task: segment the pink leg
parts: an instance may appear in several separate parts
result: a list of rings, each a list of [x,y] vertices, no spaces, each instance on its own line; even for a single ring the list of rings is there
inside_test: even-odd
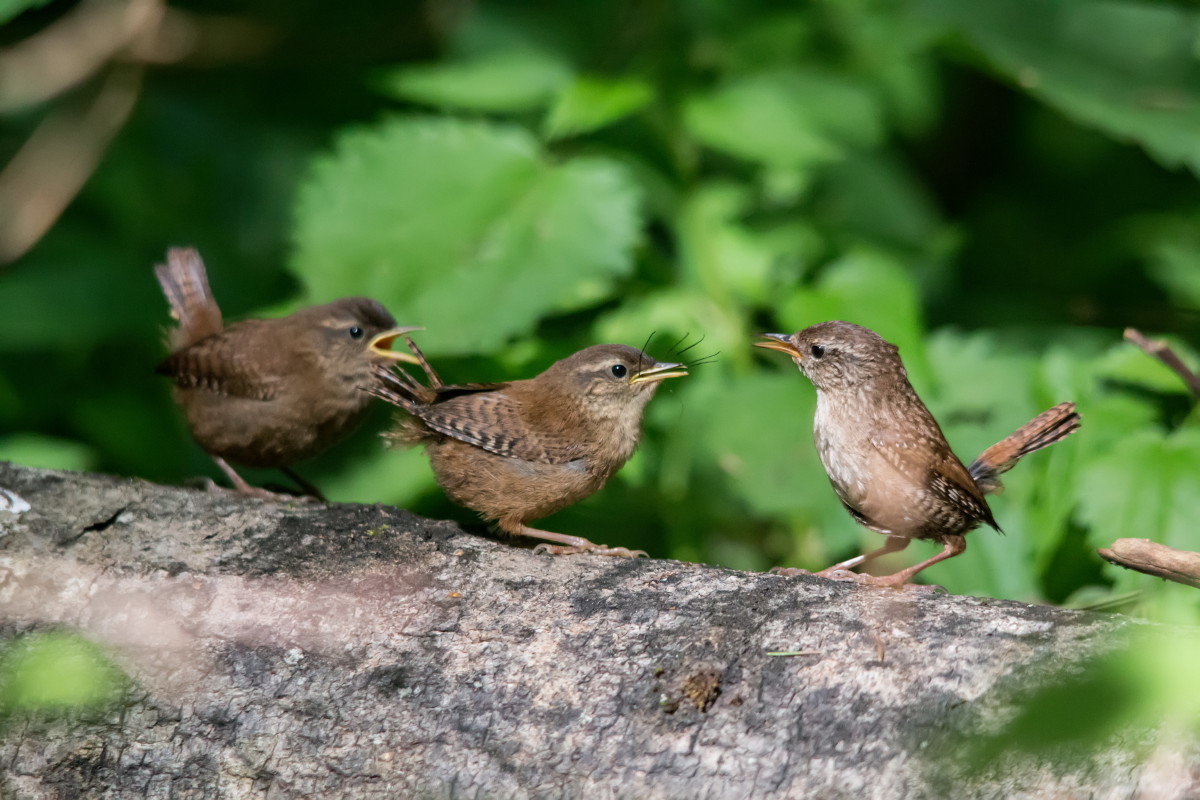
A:
[[[210,454],[213,460],[229,479],[237,493],[273,502],[295,502],[298,498],[290,495],[274,493],[264,489],[252,486],[245,481],[224,459]]]
[[[963,553],[966,548],[966,541],[964,536],[955,536],[944,539],[944,548],[942,552],[924,561],[888,576],[855,575],[854,580],[861,583],[878,586],[885,586],[897,589],[903,589],[916,574],[935,564]]]
[[[834,573],[846,572],[855,567],[868,563],[877,558],[890,553],[902,551],[907,547],[911,540],[898,537],[888,537],[885,544],[881,547],[869,552],[838,563],[816,573],[810,573],[805,570],[794,568],[772,568],[772,573],[788,576],[803,574],[813,574],[823,577],[832,578],[841,577]]]

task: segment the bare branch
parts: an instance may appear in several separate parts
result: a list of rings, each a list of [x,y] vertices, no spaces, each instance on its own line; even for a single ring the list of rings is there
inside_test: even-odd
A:
[[[1189,390],[1195,397],[1200,398],[1200,377],[1184,364],[1182,360],[1164,340],[1150,340],[1139,331],[1133,328],[1127,328],[1124,333],[1124,338],[1137,346],[1149,355],[1157,359],[1181,377]]]
[[[1190,586],[1200,588],[1200,553],[1180,550],[1146,539],[1123,538],[1115,541],[1111,547],[1098,550],[1100,556],[1111,563],[1125,568]]]
[[[42,121],[9,164],[0,173],[0,265],[12,262],[29,250],[55,222],[92,175],[112,139],[123,126],[133,108],[141,86],[141,68],[127,67],[113,70],[90,105],[84,110],[73,109],[57,112]]]

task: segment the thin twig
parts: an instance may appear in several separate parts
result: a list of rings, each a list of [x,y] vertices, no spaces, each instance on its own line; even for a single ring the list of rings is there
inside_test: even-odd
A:
[[[1150,340],[1137,330],[1133,328],[1127,328],[1124,333],[1124,338],[1137,346],[1149,355],[1157,359],[1181,377],[1189,390],[1195,397],[1200,398],[1200,377],[1184,364],[1182,360],[1164,340]]]
[[[1180,550],[1146,539],[1121,538],[1115,541],[1110,548],[1102,548],[1098,552],[1101,557],[1115,565],[1190,586],[1200,588],[1200,553]]]
[[[0,111],[11,111],[30,107],[55,97],[82,83],[102,70],[118,53],[131,47],[140,40],[155,37],[165,12],[162,0],[129,0],[125,3],[106,0],[85,0],[55,23],[39,33],[0,51]]]
[[[83,109],[74,108],[57,112],[44,119],[10,162],[0,172],[0,265],[11,263],[30,249],[55,222],[93,173],[114,137],[130,115],[140,91],[142,68],[120,67],[112,70],[93,100]]]

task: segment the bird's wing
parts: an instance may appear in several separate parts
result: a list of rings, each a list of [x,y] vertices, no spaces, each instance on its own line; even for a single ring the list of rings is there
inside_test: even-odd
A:
[[[507,384],[438,387],[439,394],[448,397],[419,410],[417,414],[429,428],[449,437],[474,445],[500,456],[547,464],[563,464],[583,456],[582,448],[567,435],[546,431],[544,425],[531,425],[520,400],[503,391]]]
[[[898,434],[894,425],[879,425],[871,432],[870,443],[883,458],[901,474],[909,476],[924,476],[924,486],[941,501],[960,506],[972,516],[998,528],[979,488],[959,459],[946,446],[935,421],[929,416],[933,431],[938,431],[937,439],[930,434],[915,435],[911,429]]]
[[[281,349],[262,345],[268,344],[260,329],[259,320],[248,320],[230,326],[221,332],[203,339],[172,354],[157,366],[156,372],[171,377],[179,387],[205,390],[226,396],[266,401],[277,398],[287,369]]]

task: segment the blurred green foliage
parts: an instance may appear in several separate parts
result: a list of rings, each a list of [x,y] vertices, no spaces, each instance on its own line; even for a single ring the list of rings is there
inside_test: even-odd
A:
[[[44,717],[81,710],[104,711],[118,699],[126,684],[124,676],[102,649],[77,635],[54,631],[28,634],[5,643],[0,651],[0,723],[11,717],[34,715]]]
[[[191,59],[150,69],[136,110],[80,196],[36,248],[0,273],[0,458],[177,481],[216,472],[187,436],[164,383],[152,374],[168,319],[150,270],[169,245],[196,244],[229,319],[357,294],[378,297],[402,323],[427,326],[420,340],[448,380],[498,380],[531,375],[575,349],[604,340],[642,345],[663,359],[672,343],[705,338],[689,355],[720,351],[719,362],[665,388],[649,409],[645,445],[605,491],[543,524],[668,556],[758,570],[777,564],[819,567],[877,542],[841,510],[811,446],[812,388],[786,360],[751,350],[753,334],[838,318],[869,325],[900,346],[913,380],[965,460],[1052,403],[1076,399],[1084,416],[1084,432],[1016,468],[992,506],[1007,535],[975,532],[965,555],[932,569],[927,577],[956,592],[1080,604],[1135,590],[1151,614],[1158,582],[1102,564],[1093,550],[1119,536],[1144,536],[1200,551],[1200,441],[1192,402],[1173,373],[1119,340],[1125,324],[1168,335],[1194,364],[1200,335],[1200,148],[1200,10],[1146,0],[1013,0],[585,2],[287,4],[258,1],[232,7],[182,3],[200,16],[218,11],[254,23],[263,43],[251,56]],[[382,408],[370,428],[302,470],[336,500],[385,501],[471,522],[441,497],[419,452],[387,452],[375,435],[389,416]],[[30,111],[0,119],[0,147],[13,154],[38,118]],[[0,28],[14,42],[63,13],[54,2]],[[903,559],[929,555],[919,543]]]

